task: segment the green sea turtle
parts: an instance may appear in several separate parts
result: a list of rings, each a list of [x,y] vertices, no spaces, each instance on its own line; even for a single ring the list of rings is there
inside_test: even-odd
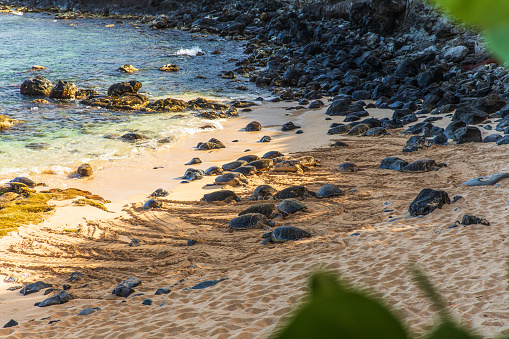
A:
[[[324,184],[317,192],[317,197],[320,198],[326,198],[343,195],[343,191],[333,184]]]
[[[249,213],[238,217],[234,218],[229,221],[228,230],[232,231],[235,230],[241,230],[258,228],[262,228],[267,230],[271,230],[269,226],[274,226],[275,222],[268,219],[265,215],[258,213]]]
[[[185,173],[183,177],[184,180],[192,181],[201,179],[204,177],[205,173],[204,171],[200,169],[188,168]]]
[[[273,170],[275,172],[295,172],[301,174],[303,173],[303,166],[302,166],[300,161],[296,159],[292,160],[287,160],[277,164]]]
[[[163,204],[159,201],[155,199],[148,199],[144,204],[142,208],[147,209],[156,208],[160,208],[162,205]]]
[[[236,159],[239,161],[246,161],[247,163],[261,159],[260,158],[260,157],[256,155],[246,155]]]
[[[273,168],[273,160],[271,159],[261,159],[248,163],[247,165],[255,167],[258,171],[269,170],[272,166]]]
[[[359,124],[352,127],[347,134],[350,135],[359,135],[363,134],[369,130],[370,128],[368,124]]]
[[[247,162],[247,161],[240,160],[242,161],[237,160],[237,161],[230,162],[223,165],[222,164],[222,169],[226,171],[231,171],[248,163]]]
[[[213,166],[209,168],[205,171],[206,176],[207,175],[220,175],[224,173],[224,171],[221,167],[215,166]]]
[[[281,226],[273,229],[271,232],[265,233],[262,236],[262,238],[267,238],[260,244],[264,245],[269,242],[276,243],[280,243],[293,240],[298,240],[302,239],[306,237],[311,237],[311,233],[296,227],[292,226]]]
[[[216,176],[215,183],[215,184],[220,185],[231,185],[231,186],[235,185],[246,184],[247,180],[243,174],[235,172],[230,172],[217,177]]]
[[[305,204],[298,200],[294,198],[290,198],[284,200],[277,206],[278,210],[284,214],[284,215],[291,214],[295,213],[299,211],[303,211],[307,210],[307,206]]]
[[[269,185],[259,185],[253,192],[250,200],[264,200],[268,199],[278,192],[278,191]]]
[[[257,173],[257,171],[255,167],[253,166],[246,165],[237,168],[232,171],[233,172],[237,172],[242,174],[245,176],[253,175]]]
[[[229,190],[220,190],[218,191],[212,192],[204,195],[201,201],[210,202],[221,201],[228,202],[233,201],[237,201],[237,202],[241,200],[233,191]]]
[[[278,215],[278,209],[276,205],[272,203],[262,203],[254,205],[253,205],[247,208],[238,214],[239,216],[252,213],[257,213],[265,215],[267,218],[272,219]]]
[[[271,159],[277,157],[282,156],[284,155],[280,152],[278,151],[270,151],[266,153],[262,156],[262,159]]]
[[[356,166],[355,163],[351,162],[344,162],[338,166],[339,171],[342,172],[357,172],[358,170],[357,164]]]
[[[24,184],[30,188],[32,188],[36,186],[36,183],[32,180],[27,177],[16,177],[9,182],[11,183],[20,183]]]
[[[319,160],[311,156],[303,156],[295,159],[301,162],[299,163],[303,166],[314,166],[318,164],[319,164]]]
[[[421,159],[423,160],[418,160],[408,164],[408,165],[404,166],[400,171],[403,172],[427,172],[433,170],[437,170],[442,167],[448,166],[444,163],[437,164],[434,160],[430,159]]]
[[[292,156],[280,156],[278,157],[272,158],[273,163],[276,164],[286,161],[290,160],[294,160],[296,159]]]
[[[375,136],[377,137],[389,134],[385,128],[381,127],[374,127],[369,129],[362,135],[365,136]]]
[[[280,191],[273,196],[273,199],[278,200],[282,200],[292,198],[306,198],[310,196],[316,196],[316,193],[313,192],[307,189],[306,187],[302,186],[291,186]]]

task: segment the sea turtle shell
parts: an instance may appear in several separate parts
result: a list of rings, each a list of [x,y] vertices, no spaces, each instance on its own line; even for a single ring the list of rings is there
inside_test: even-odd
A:
[[[32,180],[26,177],[16,177],[9,182],[11,183],[20,183],[24,184],[30,188],[31,188],[35,187],[36,183]]]
[[[217,177],[216,176],[215,183],[215,184],[220,185],[238,185],[243,183],[247,183],[247,180],[243,174],[236,172],[230,172]]]
[[[398,157],[393,156],[391,157],[387,157],[382,160],[380,165],[379,168],[382,169],[388,169],[400,171],[403,168],[408,165],[408,162]]]
[[[280,152],[278,151],[270,151],[266,153],[262,156],[262,159],[271,159],[277,157],[282,156],[284,155]]]
[[[318,164],[319,162],[318,160],[311,156],[303,156],[295,159],[298,160],[302,166],[314,166]]]
[[[200,158],[196,158],[196,157],[192,159],[192,160],[185,164],[186,165],[191,165],[203,163],[202,162]]]
[[[273,229],[272,232],[269,232],[262,235],[263,238],[267,238],[261,243],[264,245],[269,242],[278,243],[294,240],[299,240],[306,237],[310,237],[311,233],[296,227],[292,226],[281,226]]]
[[[326,198],[343,195],[343,191],[335,185],[333,184],[324,184],[317,192],[317,197],[322,198]]]
[[[190,169],[187,169],[183,177],[183,179],[191,181],[195,180],[199,180],[202,179],[205,174],[205,173],[203,170],[199,169],[188,168]]]
[[[360,124],[353,126],[348,133],[348,135],[359,135],[363,134],[369,130],[370,128],[371,127],[367,124]]]
[[[207,175],[220,175],[224,173],[224,171],[221,167],[215,166],[213,166],[209,168],[205,171],[206,176]]]
[[[356,172],[358,171],[358,167],[352,162],[344,162],[338,166],[339,171],[342,172]]]
[[[223,165],[222,164],[222,169],[226,171],[231,171],[248,163],[246,162],[248,161],[237,161],[230,162]]]
[[[270,159],[261,159],[248,163],[247,165],[255,167],[258,171],[265,170],[267,170],[273,166],[273,161]]]
[[[246,155],[236,159],[239,161],[246,161],[247,163],[261,159],[260,158],[260,157],[256,155]]]
[[[282,200],[292,198],[305,198],[311,196],[316,196],[316,193],[309,191],[306,187],[302,186],[291,186],[280,191],[273,196],[274,199],[278,200]]]
[[[236,193],[230,190],[220,190],[218,191],[212,192],[204,195],[202,199],[200,200],[207,202],[223,201],[228,202],[234,200],[234,201],[238,201],[242,200],[236,195]]]
[[[381,127],[373,127],[366,131],[363,135],[366,136],[381,136],[389,134],[385,128]]]
[[[251,196],[252,201],[253,200],[264,200],[268,199],[278,192],[278,191],[269,185],[259,185],[253,192]]]
[[[268,218],[273,218],[277,212],[277,208],[275,204],[271,203],[262,203],[260,204],[252,205],[238,214],[239,216],[252,213],[257,213],[265,215]]]
[[[278,172],[294,172],[301,173],[303,172],[301,164],[299,160],[288,160],[277,164],[274,169],[273,171]]]
[[[440,167],[442,167],[446,164],[437,164],[434,160],[430,159],[421,159],[423,160],[418,160],[411,163],[407,165],[401,169],[401,172],[427,172],[432,170],[436,170]]]
[[[269,224],[274,225],[274,222],[270,220],[264,215],[260,213],[250,213],[231,219],[229,222],[228,230],[241,230],[257,228],[261,228],[268,229]]]
[[[150,199],[146,201],[143,206],[144,209],[156,208],[160,208],[162,205],[163,204],[159,201],[155,199]]]
[[[277,207],[277,209],[285,214],[290,214],[295,213],[299,211],[303,211],[307,209],[306,205],[300,201],[294,198],[284,199]]]
[[[274,164],[277,164],[286,161],[291,160],[295,160],[295,158],[291,156],[280,156],[278,157],[272,158]]]
[[[253,175],[257,173],[257,171],[255,167],[253,166],[246,165],[237,168],[231,172],[237,172],[242,174],[245,176]]]

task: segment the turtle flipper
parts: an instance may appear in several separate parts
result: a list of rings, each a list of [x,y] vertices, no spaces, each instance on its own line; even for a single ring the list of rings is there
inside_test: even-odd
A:
[[[261,245],[264,245],[271,241],[271,240],[270,236],[269,238],[266,238],[263,242],[262,240]]]

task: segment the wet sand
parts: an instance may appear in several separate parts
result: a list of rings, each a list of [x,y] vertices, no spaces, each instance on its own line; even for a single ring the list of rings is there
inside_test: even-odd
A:
[[[273,103],[226,122],[225,129],[197,135],[183,141],[170,152],[155,152],[120,170],[114,165],[96,173],[93,178],[72,182],[72,186],[91,191],[113,201],[109,213],[86,207],[63,207],[44,224],[24,227],[0,240],[0,264],[4,275],[19,278],[31,274],[18,282],[0,284],[0,325],[14,318],[20,326],[0,330],[0,334],[9,337],[35,336],[49,338],[61,336],[114,338],[121,337],[147,338],[174,337],[253,338],[266,337],[285,319],[305,294],[308,276],[317,267],[325,267],[387,300],[414,333],[421,333],[433,325],[437,318],[429,302],[415,286],[408,270],[409,263],[416,263],[428,274],[449,303],[451,311],[466,325],[476,327],[484,338],[509,333],[506,263],[508,252],[505,242],[509,231],[505,226],[509,180],[490,187],[467,187],[460,184],[474,177],[507,171],[506,147],[480,143],[459,145],[435,146],[414,153],[401,153],[408,136],[399,135],[403,129],[391,130],[391,135],[380,137],[326,135],[329,124],[344,120],[340,116],[326,122],[325,110],[286,111],[282,106],[297,103]],[[306,240],[260,246],[262,230],[225,232],[227,221],[255,202],[246,200],[259,184],[269,184],[278,189],[301,184],[316,192],[324,183],[334,183],[344,191],[344,196],[325,199],[310,198],[303,200],[309,210],[276,220],[276,224],[297,226],[315,234]],[[197,156],[202,159],[201,169],[228,162],[246,154],[262,155],[267,150],[279,150],[286,154],[311,155],[322,162],[303,174],[270,172],[249,178],[247,187],[228,187],[244,198],[236,204],[196,202],[210,187],[202,188],[214,178],[176,186],[187,167],[182,164]],[[86,275],[69,290],[74,299],[62,305],[39,308],[30,305],[46,298],[42,292],[22,297],[18,291],[6,291],[7,287],[42,280],[60,287],[74,270]],[[463,198],[424,217],[414,218],[407,213],[409,204],[423,188],[439,189]],[[377,168],[386,156],[398,156],[408,161],[430,158],[449,166],[425,173],[405,173]],[[112,289],[130,276],[136,276],[144,282],[134,290],[145,295],[124,299],[111,294]],[[160,209],[144,210],[139,207],[156,188],[171,190]],[[212,137],[222,140],[228,148],[210,152],[194,151],[193,146]],[[492,226],[475,225],[447,228],[466,214],[487,218]],[[304,133],[280,132],[280,126],[289,120],[302,125]],[[337,172],[337,164],[351,160],[359,166],[358,173]],[[229,278],[203,290],[182,290],[205,280],[215,280]],[[259,120],[265,128],[260,132],[246,132],[239,130],[252,120]],[[182,279],[169,294],[153,295],[159,287],[168,287]],[[85,316],[76,316],[85,307],[101,307],[101,311]],[[376,117],[391,116],[392,110],[369,110]],[[265,134],[274,137],[273,142],[266,144],[256,142]],[[328,147],[335,139],[346,142],[348,147]],[[140,247],[127,246],[133,237],[141,240]],[[187,246],[187,239],[197,240],[196,246]],[[152,306],[141,305],[146,298],[152,299]]]

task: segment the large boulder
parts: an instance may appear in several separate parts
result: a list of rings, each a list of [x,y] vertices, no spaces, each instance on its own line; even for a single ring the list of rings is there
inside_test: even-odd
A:
[[[482,142],[482,136],[481,132],[477,127],[473,126],[465,126],[467,127],[462,127],[458,129],[454,132],[454,137],[458,144],[468,143],[473,142]]]
[[[48,96],[52,90],[53,86],[51,82],[42,76],[35,76],[37,77],[27,79],[21,84],[20,89],[20,93],[25,95],[36,96]]]
[[[50,93],[49,95],[51,98],[58,99],[74,99],[78,90],[76,85],[74,83],[60,80],[53,88]]]
[[[485,112],[479,110],[468,106],[464,106],[457,109],[454,114],[452,118],[452,122],[461,121],[468,125],[472,125],[481,123],[486,120],[489,116],[489,114]]]
[[[120,96],[126,93],[128,93],[137,94],[139,89],[142,87],[142,83],[138,81],[134,80],[127,82],[122,82],[111,85],[108,89],[108,95],[111,96]]]
[[[413,216],[426,215],[434,211],[435,209],[440,208],[445,204],[450,204],[450,199],[446,191],[435,190],[427,188],[428,189],[423,189],[415,199],[410,205],[408,209],[409,213]]]

